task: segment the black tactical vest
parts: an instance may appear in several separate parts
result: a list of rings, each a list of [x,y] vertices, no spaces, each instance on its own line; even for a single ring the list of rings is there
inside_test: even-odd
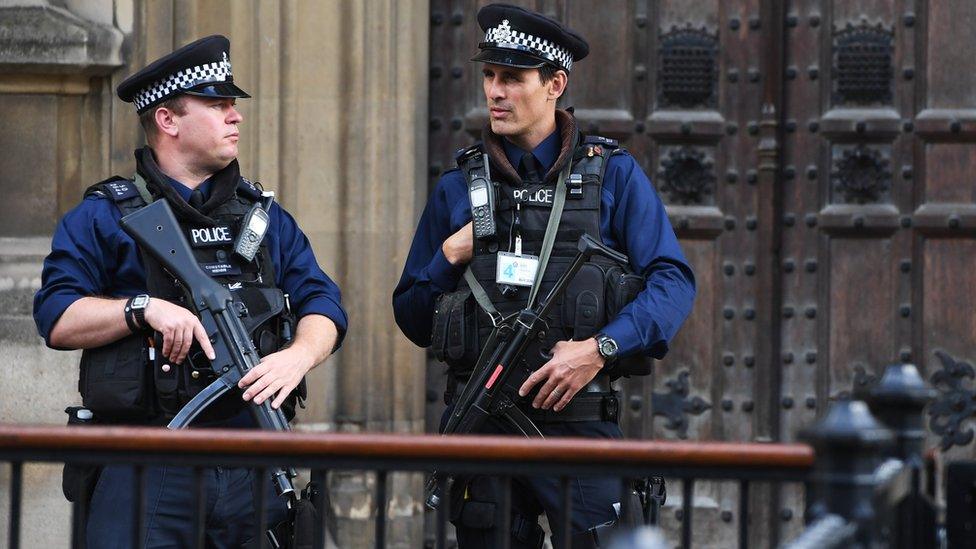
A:
[[[213,226],[195,225],[180,218],[180,224],[196,259],[203,270],[231,291],[259,354],[265,356],[278,350],[290,339],[294,322],[287,308],[284,294],[275,285],[274,267],[265,239],[251,262],[233,253],[233,245],[244,216],[262,196],[260,190],[242,177],[234,195],[207,215],[216,222]],[[139,398],[114,403],[109,411],[100,410],[99,402],[90,402],[85,390],[99,392],[98,384],[104,361],[83,357],[81,390],[87,407],[109,419],[166,421],[202,389],[215,379],[208,360],[196,342],[182,366],[168,365],[161,352],[163,338],[158,333],[150,344],[153,350],[137,351],[135,342],[146,340],[146,334],[135,334],[109,346],[133,347],[128,353],[148,352],[144,362],[150,363],[151,373],[142,380],[143,387],[131,389]],[[141,253],[149,295],[191,308],[188,303],[188,295],[174,278],[149,254]],[[114,178],[90,187],[85,194],[96,194],[111,198],[124,216],[146,206],[146,201],[134,182],[121,178]],[[244,406],[238,391],[231,391],[201,414],[201,421],[217,421],[236,415]],[[293,417],[295,400],[289,398],[287,416]],[[304,398],[304,383],[297,396]]]
[[[522,185],[495,178],[497,240],[491,241],[475,240],[471,270],[494,306],[505,317],[526,308],[530,287],[512,286],[504,291],[496,281],[497,251],[512,251],[516,232],[522,236],[522,253],[539,256],[555,196],[556,179],[551,177],[541,184]],[[523,358],[524,366],[530,370],[536,370],[548,361],[547,353],[556,342],[564,340],[584,340],[594,336],[623,306],[634,298],[644,285],[644,279],[598,256],[584,265],[566,291],[549,313],[544,337],[530,345]],[[565,203],[550,258],[536,299],[544,297],[567,268],[576,253],[579,239],[584,233],[601,242],[600,213],[603,176],[610,156],[618,152],[616,141],[598,136],[588,136],[574,149]],[[431,345],[436,356],[447,363],[455,376],[463,378],[470,374],[493,327],[490,316],[477,305],[468,287],[463,282],[458,291],[441,296],[435,311]],[[459,168],[469,181],[478,170],[483,145],[479,144],[458,153]],[[640,359],[638,364],[633,361],[624,361],[609,370],[612,376],[649,374],[649,361]]]

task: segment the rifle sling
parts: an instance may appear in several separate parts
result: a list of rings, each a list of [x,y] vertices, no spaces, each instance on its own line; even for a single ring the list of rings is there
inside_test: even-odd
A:
[[[140,196],[147,204],[151,204],[154,200],[151,194],[148,190],[147,184],[144,178],[137,172],[133,175],[133,184],[137,190]]]
[[[567,189],[566,180],[570,175],[572,162],[567,162],[566,166],[557,179],[553,204],[544,236],[540,253],[539,265],[534,282],[529,295],[526,307],[531,308],[534,304],[551,254],[566,198]]]

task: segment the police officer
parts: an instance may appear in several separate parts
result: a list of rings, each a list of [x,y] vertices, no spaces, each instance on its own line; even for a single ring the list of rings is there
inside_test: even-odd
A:
[[[193,42],[156,61],[119,84],[118,98],[135,105],[149,145],[135,151],[136,173],[131,179],[112,178],[89,188],[83,201],[63,217],[56,229],[33,306],[36,325],[49,346],[58,349],[83,349],[80,387],[85,407],[83,420],[93,414],[96,423],[163,425],[197,392],[212,381],[208,360],[215,353],[198,318],[186,306],[183,289],[120,228],[119,218],[155,200],[168,200],[202,268],[231,290],[245,314],[244,320],[263,359],[240,383],[240,391],[229,393],[205,411],[193,425],[216,427],[255,427],[246,401],[284,406],[290,416],[305,375],[338,347],[348,324],[337,286],[317,265],[310,243],[291,216],[273,201],[273,195],[241,176],[237,159],[241,116],[234,102],[250,96],[233,82],[228,38],[214,35]],[[194,545],[195,477],[189,468],[162,466],[147,469],[145,547],[186,547]],[[204,471],[208,547],[241,547],[255,535],[254,481],[249,470],[220,467]],[[132,468],[110,465],[102,470],[91,496],[87,536],[89,548],[128,547],[135,527]],[[273,493],[267,480],[268,524],[285,519],[285,503]],[[261,241],[257,249],[236,248],[237,236],[247,228]],[[268,214],[247,224],[254,207]]]
[[[661,358],[691,308],[695,292],[694,278],[671,227],[663,205],[637,162],[611,139],[581,135],[572,113],[556,108],[574,64],[589,53],[584,38],[551,19],[519,7],[494,3],[479,10],[478,22],[486,34],[473,61],[480,62],[489,117],[480,143],[457,154],[459,169],[443,173],[422,214],[402,276],[393,294],[395,317],[405,335],[450,365],[446,401],[451,404],[472,370],[487,339],[491,336],[492,320],[525,307],[536,277],[542,277],[540,296],[566,268],[581,234],[587,234],[629,256],[629,266],[622,270],[598,259],[585,265],[549,317],[547,335],[524,354],[524,365],[534,372],[520,388],[521,407],[546,436],[622,437],[617,421],[618,402],[611,381],[621,376],[648,374],[650,357]],[[619,479],[580,477],[572,482],[572,540],[561,539],[559,480],[551,478],[519,478],[513,484],[511,530],[512,547],[541,547],[544,540],[537,516],[546,512],[556,547],[595,547],[616,522],[621,496]],[[457,479],[451,500],[460,502],[450,510],[461,548],[491,547],[497,538],[494,513],[498,490],[485,478]],[[500,420],[489,422],[484,433],[514,433],[512,426]],[[558,227],[551,235],[548,219],[561,208]],[[490,198],[478,186],[481,179],[491,179]],[[551,257],[543,274],[538,267],[544,255]],[[472,203],[476,211],[477,226],[472,224]],[[554,243],[545,251],[546,236]]]

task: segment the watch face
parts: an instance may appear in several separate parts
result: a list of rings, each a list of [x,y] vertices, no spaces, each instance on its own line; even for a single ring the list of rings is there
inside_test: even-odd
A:
[[[148,295],[139,295],[134,298],[131,305],[132,309],[144,309],[148,304],[150,299]]]
[[[611,339],[607,338],[608,339],[603,339],[600,343],[600,350],[601,354],[605,357],[610,357],[616,354],[617,350],[617,346],[615,342]]]

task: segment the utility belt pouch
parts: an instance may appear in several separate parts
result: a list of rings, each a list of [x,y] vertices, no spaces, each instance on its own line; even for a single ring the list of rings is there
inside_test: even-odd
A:
[[[70,502],[89,502],[102,469],[101,465],[66,462],[63,469],[62,480],[62,488],[65,498]],[[72,406],[65,409],[68,416],[67,426],[72,427],[95,424],[95,420],[90,410],[82,406]]]
[[[81,357],[79,388],[84,406],[97,416],[109,422],[149,419],[154,413],[151,378],[149,374],[148,341],[145,334],[138,333],[101,347],[84,350]]]
[[[185,365],[170,364],[167,358],[160,352],[155,351],[155,349],[162,349],[163,339],[162,334],[156,332],[153,337],[154,349],[150,354],[154,356],[153,365],[153,379],[155,387],[157,404],[166,415],[175,415],[181,407],[181,400],[179,392],[180,386],[180,372],[189,367]]]
[[[470,371],[476,361],[479,348],[477,328],[477,305],[469,288],[463,288],[454,292],[442,294],[438,299],[435,309],[433,323],[431,347],[436,359],[446,363],[453,371]]]

